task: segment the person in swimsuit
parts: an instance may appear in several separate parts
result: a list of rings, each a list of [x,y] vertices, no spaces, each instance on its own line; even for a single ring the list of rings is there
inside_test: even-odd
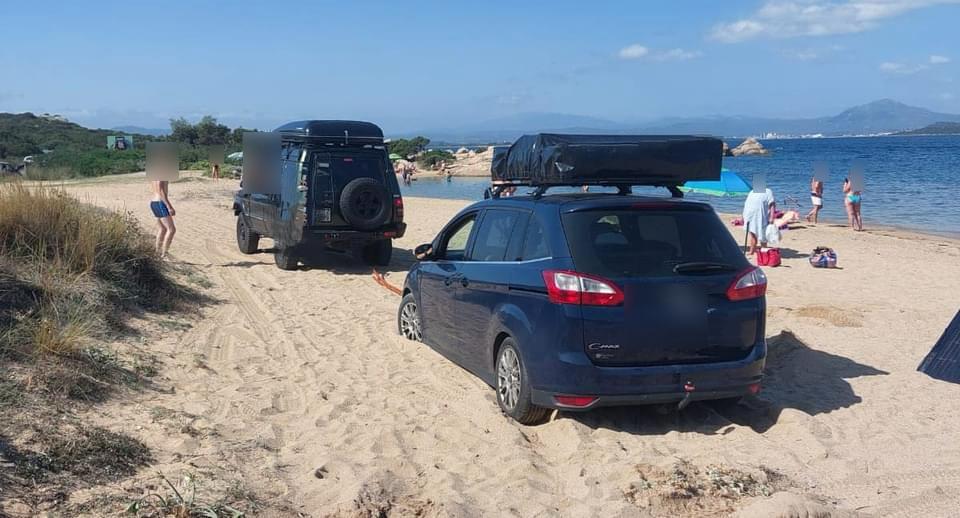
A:
[[[861,192],[858,190],[854,190],[850,179],[846,178],[843,185],[844,201],[849,223],[852,229],[856,231],[863,231],[861,213]]]
[[[151,181],[151,185],[153,192],[153,198],[149,205],[152,212],[157,219],[158,229],[156,237],[155,246],[156,252],[163,260],[166,256],[171,242],[176,232],[176,227],[173,218],[175,215],[175,210],[168,198],[168,181]]]
[[[823,192],[823,182],[815,177],[811,178],[811,197],[812,209],[806,216],[806,220],[809,222],[818,223],[818,216],[823,204],[822,196]]]
[[[216,163],[214,163],[212,167],[212,171],[211,175],[214,180],[219,180],[220,176],[220,164]]]

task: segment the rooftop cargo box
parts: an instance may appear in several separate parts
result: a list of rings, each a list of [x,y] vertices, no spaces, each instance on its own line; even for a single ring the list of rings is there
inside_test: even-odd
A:
[[[676,186],[690,180],[719,180],[722,160],[722,142],[717,138],[692,136],[536,134],[522,136],[503,153],[495,153],[491,167],[493,180],[508,183],[540,186],[563,185],[635,185]]]
[[[361,121],[333,120],[306,120],[290,122],[279,127],[275,131],[280,133],[284,139],[298,139],[317,141],[334,142],[339,144],[372,145],[383,144],[384,138],[382,130],[373,123]]]

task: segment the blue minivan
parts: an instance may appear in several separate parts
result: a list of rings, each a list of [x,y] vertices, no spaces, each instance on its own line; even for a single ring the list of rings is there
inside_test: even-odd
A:
[[[450,221],[433,241],[416,248],[417,260],[406,277],[398,317],[398,331],[408,339],[423,342],[494,387],[501,410],[520,423],[533,424],[546,418],[551,409],[579,411],[603,406],[677,402],[681,408],[692,400],[733,399],[759,391],[766,354],[765,331],[766,276],[750,263],[710,205],[673,198],[643,197],[625,193],[538,194],[490,199],[470,205]]]

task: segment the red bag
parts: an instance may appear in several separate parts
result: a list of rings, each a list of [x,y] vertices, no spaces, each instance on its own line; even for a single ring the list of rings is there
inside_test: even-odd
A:
[[[776,267],[781,265],[781,255],[778,248],[760,248],[757,252],[756,257],[758,267],[759,266],[763,266]]]

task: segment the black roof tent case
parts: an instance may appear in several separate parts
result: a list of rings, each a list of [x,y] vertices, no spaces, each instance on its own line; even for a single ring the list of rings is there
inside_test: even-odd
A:
[[[917,370],[925,373],[933,378],[954,383],[960,383],[960,312],[959,310],[938,341],[920,365]]]
[[[722,160],[722,141],[713,137],[638,135],[586,135],[536,134],[522,136],[504,152],[496,149],[491,167],[493,180],[505,183],[539,186],[568,185],[630,185],[677,186],[691,180],[719,180]]]
[[[280,133],[284,139],[319,141],[351,145],[380,145],[384,143],[384,137],[381,128],[371,122],[339,120],[305,120],[290,122],[279,127],[275,131]]]

